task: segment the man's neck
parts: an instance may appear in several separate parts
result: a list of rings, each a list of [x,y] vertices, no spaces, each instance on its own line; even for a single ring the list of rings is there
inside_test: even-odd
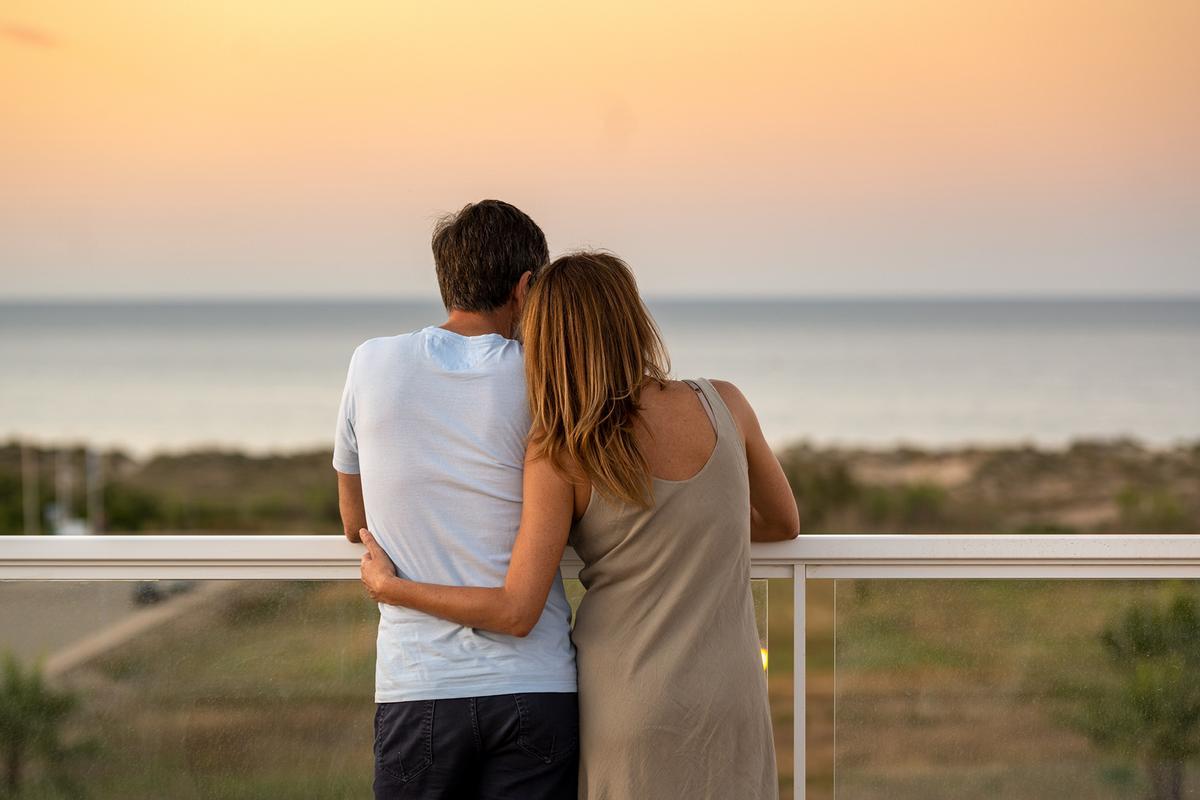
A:
[[[493,311],[483,312],[475,312],[451,309],[446,320],[440,327],[463,336],[476,336],[490,334],[498,334],[507,338],[512,338],[514,334],[513,314],[510,307],[506,306]]]

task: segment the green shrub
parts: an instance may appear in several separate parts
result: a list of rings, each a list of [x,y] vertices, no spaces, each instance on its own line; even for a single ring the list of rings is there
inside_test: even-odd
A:
[[[1200,658],[1200,607],[1192,594],[1179,593],[1165,605],[1148,604],[1131,607],[1101,633],[1099,638],[1108,669],[1107,678],[1088,685],[1068,685],[1063,694],[1076,703],[1066,716],[1066,722],[1090,738],[1096,746],[1137,761],[1143,766],[1150,800],[1182,800],[1185,763],[1200,754]]]
[[[0,683],[0,743],[4,744],[0,757],[3,768],[3,780],[0,789],[4,797],[17,798],[30,779],[31,767],[38,766],[56,793],[73,798],[84,797],[85,786],[71,775],[70,766],[81,756],[94,754],[99,745],[92,739],[67,743],[61,734],[67,722],[79,705],[79,696],[69,692],[54,690],[47,685],[40,667],[23,668],[11,652],[5,652]]]
[[[923,527],[941,524],[947,521],[946,503],[947,495],[943,488],[934,484],[922,482],[895,486],[873,486],[866,491],[864,513],[871,522],[878,525],[909,527]]]
[[[1027,523],[1019,527],[1015,532],[1022,535],[1069,535],[1076,534],[1079,532],[1073,527],[1053,522],[1048,522],[1037,521]]]
[[[801,450],[785,453],[781,462],[800,509],[803,527],[808,528],[818,525],[825,520],[830,513],[850,506],[860,497],[861,489],[844,463],[833,461],[819,461],[805,457],[807,452]]]
[[[1159,487],[1147,490],[1129,485],[1116,496],[1122,525],[1127,532],[1150,533],[1177,533],[1188,532],[1191,522],[1181,503],[1169,490]]]
[[[22,533],[24,529],[24,520],[23,503],[21,482],[16,475],[9,473],[0,473],[0,534],[11,534]]]
[[[107,530],[116,532],[133,531],[161,528],[165,526],[165,511],[159,497],[151,493],[118,483],[110,483],[104,487],[103,496]]]

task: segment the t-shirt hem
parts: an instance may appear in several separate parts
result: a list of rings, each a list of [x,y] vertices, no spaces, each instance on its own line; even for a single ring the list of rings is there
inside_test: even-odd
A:
[[[378,703],[405,702],[428,700],[451,699],[527,693],[577,693],[577,681],[542,682],[527,684],[511,683],[447,687],[416,687],[399,691],[380,692],[376,690],[374,701]]]

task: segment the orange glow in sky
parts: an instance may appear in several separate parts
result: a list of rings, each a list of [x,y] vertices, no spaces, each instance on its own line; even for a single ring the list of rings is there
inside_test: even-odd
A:
[[[0,296],[167,294],[434,294],[427,243],[432,216],[487,195],[521,204],[546,228],[553,249],[602,244],[627,257],[651,293],[853,293],[1200,292],[1200,4],[1192,0],[1044,2],[476,3],[264,1],[225,4],[147,0],[7,0],[0,16]]]

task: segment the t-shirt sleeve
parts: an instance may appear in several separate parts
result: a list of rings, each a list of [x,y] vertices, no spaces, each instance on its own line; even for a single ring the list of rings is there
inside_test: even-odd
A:
[[[358,353],[357,349],[351,359],[337,417],[332,464],[336,471],[347,474],[359,474],[358,446],[355,431],[355,401],[353,388],[355,359]]]

